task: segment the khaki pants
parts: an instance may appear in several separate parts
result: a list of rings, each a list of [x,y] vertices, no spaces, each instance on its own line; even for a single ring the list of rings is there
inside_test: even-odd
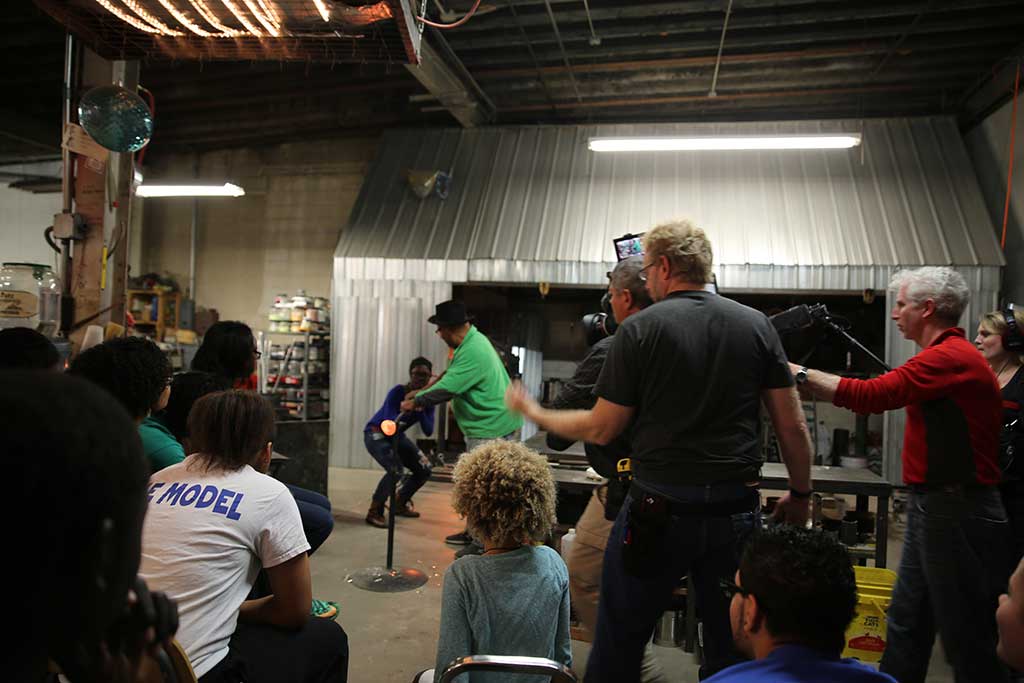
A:
[[[607,486],[596,488],[575,528],[576,535],[568,556],[565,560],[569,571],[570,600],[588,640],[592,641],[596,625],[605,550],[613,523],[604,517]],[[645,650],[641,667],[641,682],[646,683],[662,683],[668,681],[654,655],[652,644],[648,643]]]

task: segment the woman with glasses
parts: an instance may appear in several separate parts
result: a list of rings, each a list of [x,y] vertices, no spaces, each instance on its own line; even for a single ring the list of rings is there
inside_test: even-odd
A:
[[[260,356],[252,329],[241,321],[219,321],[208,329],[191,365],[191,369],[217,375],[227,380],[234,389],[255,390],[259,387],[256,375],[256,361]],[[329,499],[321,494],[289,484],[285,484],[297,503],[305,533],[310,546],[309,555],[313,554],[332,532],[334,523]],[[337,613],[336,605],[330,602],[313,600],[313,615],[333,618]]]

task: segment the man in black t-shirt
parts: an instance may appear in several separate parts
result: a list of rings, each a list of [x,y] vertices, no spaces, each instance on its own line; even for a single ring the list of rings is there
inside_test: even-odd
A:
[[[704,232],[685,221],[661,225],[645,233],[643,275],[654,305],[630,317],[617,330],[594,392],[599,399],[591,410],[560,411],[543,409],[519,387],[509,388],[506,403],[546,430],[568,437],[605,445],[631,424],[633,486],[615,522],[606,550],[596,637],[587,666],[586,681],[636,682],[644,646],[681,576],[691,574],[702,619],[706,662],[701,674],[709,675],[741,659],[732,644],[728,605],[718,581],[733,578],[742,543],[760,521],[758,481],[763,460],[759,445],[759,407],[763,401],[775,428],[790,477],[790,492],[778,501],[775,517],[799,525],[807,521],[810,492],[810,440],[800,403],[778,336],[764,314],[704,290],[711,275],[711,246]]]

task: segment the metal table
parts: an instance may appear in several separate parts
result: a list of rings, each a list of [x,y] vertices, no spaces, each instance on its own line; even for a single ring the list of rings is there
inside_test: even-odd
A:
[[[856,512],[868,512],[869,497],[877,498],[875,530],[876,542],[873,550],[868,546],[854,546],[849,549],[853,556],[858,558],[873,557],[876,567],[882,568],[886,567],[889,501],[892,496],[892,486],[888,481],[866,469],[856,469],[822,466],[811,466],[812,486],[817,493],[846,494],[856,496]],[[564,451],[556,451],[546,446],[546,432],[538,432],[524,443],[552,461],[554,477],[559,487],[571,490],[583,490],[600,486],[605,480],[596,480],[586,476],[579,466],[587,464],[582,442],[576,442]],[[762,467],[761,489],[788,491],[788,478],[785,466],[780,463],[765,463]]]

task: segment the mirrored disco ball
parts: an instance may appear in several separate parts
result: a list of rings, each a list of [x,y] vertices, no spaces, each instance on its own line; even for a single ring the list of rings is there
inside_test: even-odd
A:
[[[78,108],[79,122],[85,130],[97,143],[110,150],[118,152],[134,152],[145,146],[150,140],[153,130],[153,121],[151,113],[143,100],[135,93],[117,85],[109,85],[92,88],[82,97]]]

